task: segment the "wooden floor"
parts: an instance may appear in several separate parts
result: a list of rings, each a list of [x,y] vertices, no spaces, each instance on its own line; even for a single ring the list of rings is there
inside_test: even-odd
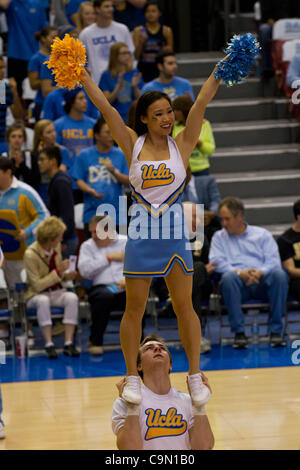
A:
[[[7,439],[0,441],[0,449],[19,450],[55,449],[60,450],[116,449],[115,441],[110,424],[110,417],[113,400],[118,396],[115,384],[120,378],[100,378],[2,384],[4,411],[3,415],[6,425]],[[300,367],[286,367],[284,368],[251,369],[206,372],[214,392],[207,409],[208,414],[216,440],[215,449],[300,449]],[[172,385],[185,391],[185,374],[172,374]]]

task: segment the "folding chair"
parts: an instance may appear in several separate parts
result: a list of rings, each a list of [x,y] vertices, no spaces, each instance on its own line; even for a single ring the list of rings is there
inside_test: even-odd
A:
[[[29,323],[33,321],[37,321],[37,308],[27,308],[25,299],[24,298],[24,294],[26,287],[26,283],[19,283],[15,285],[16,298],[16,302],[21,319],[22,327],[26,337],[28,355],[34,351],[38,354],[44,350],[40,350],[29,347],[30,343],[29,339]],[[51,309],[51,320],[59,320],[63,319],[64,315],[64,307],[56,307],[52,306]],[[76,333],[79,333],[79,349],[81,349],[81,336],[80,313],[78,316],[78,324],[76,330],[75,328],[74,341],[75,342]],[[74,289],[67,289],[70,290]]]

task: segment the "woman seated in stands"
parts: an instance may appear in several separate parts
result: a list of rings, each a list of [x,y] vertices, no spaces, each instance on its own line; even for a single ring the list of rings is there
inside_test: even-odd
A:
[[[25,294],[25,299],[27,302],[27,308],[35,308],[37,312],[38,323],[42,330],[45,342],[45,348],[48,358],[53,359],[57,359],[57,353],[54,345],[52,341],[52,332],[51,307],[64,307],[65,342],[64,347],[64,354],[68,356],[75,357],[80,355],[79,351],[74,347],[73,339],[76,326],[78,322],[78,298],[75,293],[67,291],[63,286],[63,281],[74,280],[78,272],[74,271],[69,272],[69,259],[62,261],[61,250],[61,242],[66,226],[61,220],[54,216],[46,219],[38,225],[36,234],[37,240],[26,249],[24,257],[24,265],[26,270],[27,280],[27,288]]]

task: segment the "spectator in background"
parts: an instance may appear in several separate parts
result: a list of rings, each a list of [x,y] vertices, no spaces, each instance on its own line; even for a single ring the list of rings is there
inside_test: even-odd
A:
[[[71,168],[72,163],[68,149],[62,145],[58,144],[56,141],[56,132],[53,121],[42,119],[35,124],[34,133],[33,146],[33,150],[32,152],[37,161],[39,152],[45,147],[56,145],[60,148],[62,155],[62,162],[60,166],[60,170],[65,171]],[[42,198],[44,202],[47,202],[47,197],[48,185],[50,180],[47,174],[43,173],[41,176],[41,182],[40,186],[39,193]]]
[[[158,78],[146,83],[142,89],[141,94],[143,94],[147,91],[159,91],[163,92],[167,94],[172,101],[179,95],[188,94],[194,101],[194,95],[192,87],[188,80],[177,76],[176,75],[178,68],[175,56],[176,55],[172,52],[165,51],[158,54],[156,58],[156,64],[159,71],[159,75]]]
[[[143,8],[148,0],[113,0],[114,12],[114,17],[115,21],[122,23],[126,25],[130,31],[133,31],[135,27],[139,25],[144,23],[145,19],[143,13]]]
[[[46,98],[48,94],[56,89],[57,85],[55,80],[55,76],[45,63],[42,63],[41,68],[40,75],[41,85],[41,89],[43,97]],[[75,27],[68,25],[62,25],[57,31],[57,37],[62,40],[68,33],[71,37],[78,38],[78,33]],[[46,57],[44,62],[48,60],[50,56]]]
[[[0,217],[3,226],[9,227],[9,231],[0,231],[1,245],[2,249],[6,256],[6,262],[3,268],[6,282],[9,287],[13,287],[18,282],[22,282],[20,274],[24,267],[23,262],[23,258],[26,247],[34,242],[36,226],[50,214],[37,192],[30,186],[18,180],[14,175],[14,165],[12,160],[6,157],[0,156],[0,191],[1,195],[0,202]]]
[[[44,148],[40,151],[38,161],[41,173],[46,173],[50,180],[48,185],[47,200],[47,206],[51,215],[54,215],[62,220],[66,224],[66,229],[63,236],[62,247],[62,257],[67,259],[71,255],[75,255],[78,243],[78,241],[75,229],[74,212],[74,203],[71,178],[69,176],[66,172],[60,170],[62,155],[59,146],[52,145]]]
[[[270,41],[272,38],[273,25],[277,20],[287,18],[300,18],[300,3],[293,0],[264,0],[259,3],[261,3],[261,24],[259,27],[259,41],[262,48],[261,54],[262,62],[262,77],[266,79],[271,78],[274,74],[272,65],[272,61],[270,45]]]
[[[118,225],[126,224],[126,220],[119,220],[119,198],[123,193],[122,185],[129,185],[128,167],[123,152],[117,147],[115,147],[111,133],[104,119],[100,117],[97,121],[94,127],[94,137],[96,144],[91,148],[84,149],[78,156],[75,161],[72,171],[72,175],[76,182],[78,187],[83,193],[83,199],[84,203],[83,216],[85,239],[89,238],[89,230],[88,225],[92,217],[97,214],[97,209],[100,204],[111,204],[115,208],[117,220],[113,221]]]
[[[218,211],[218,207],[221,201],[221,197],[217,183],[214,177],[210,175],[194,176],[188,167],[187,172],[187,182],[184,191],[183,200],[185,200],[197,204],[203,204],[204,208],[204,233],[207,238],[209,245],[213,235],[216,231],[221,229],[220,221],[217,216]]]
[[[208,175],[210,165],[208,157],[214,153],[216,146],[210,122],[208,120],[204,119],[198,142],[191,155],[189,163],[190,168],[193,175],[196,176]],[[176,120],[173,129],[172,135],[174,139],[180,131],[185,127],[187,116],[193,104],[192,98],[187,94],[176,97],[172,102]]]
[[[74,280],[77,274],[75,271],[68,272],[69,264],[69,260],[62,260],[61,253],[61,243],[66,226],[61,220],[54,216],[51,216],[37,226],[37,241],[30,245],[26,250],[24,257],[24,262],[27,278],[27,288],[25,294],[25,299],[27,302],[27,308],[36,308],[38,320],[45,342],[45,350],[49,359],[57,359],[57,354],[52,339],[52,334],[51,307],[56,306],[64,307],[64,317],[65,333],[64,354],[73,357],[78,357],[80,354],[74,345],[73,340],[75,329],[78,322],[78,298],[76,294],[68,291],[62,287],[62,282],[66,280]]]
[[[172,29],[169,27],[160,23],[161,11],[157,2],[155,1],[148,1],[143,10],[146,21],[145,25],[137,26],[134,30],[133,37],[135,48],[135,57],[138,61],[138,67],[142,74],[144,82],[149,82],[158,77],[159,73],[155,61],[158,54],[164,50],[173,51],[174,47],[174,42]]]
[[[57,88],[48,94],[44,101],[41,114],[41,119],[48,119],[54,121],[58,119],[66,114],[64,107],[65,103],[65,98],[68,94],[69,90],[61,88]],[[96,119],[100,116],[100,112],[92,102],[86,93],[84,89],[81,90],[85,92],[87,101],[87,110],[85,114],[91,118]]]
[[[121,42],[116,42],[111,47],[108,68],[101,76],[99,86],[110,103],[116,108],[123,119],[126,122],[129,109],[132,102],[138,98],[144,83],[139,72],[136,68],[133,68],[133,63],[132,56],[126,44]]]
[[[76,158],[82,150],[93,145],[93,129],[95,122],[95,120],[83,114],[87,111],[87,101],[85,92],[80,87],[66,92],[65,97],[66,102],[64,107],[66,114],[54,122],[55,128],[57,135],[57,143],[64,146],[69,150],[71,161],[68,170],[70,175]],[[79,193],[77,186],[73,184],[75,204],[82,202],[82,195],[81,190]]]
[[[220,289],[223,297],[224,303],[227,308],[231,329],[235,334],[233,348],[246,348],[248,341],[244,332],[244,315],[240,305],[250,299],[259,299],[270,303],[270,345],[274,347],[286,345],[282,337],[282,317],[285,311],[288,291],[288,274],[281,268],[281,264],[278,247],[271,233],[264,228],[248,225],[244,220],[244,205],[238,198],[229,197],[222,200],[219,206],[219,214],[223,228],[215,233],[212,239],[209,256],[210,262],[216,263],[216,272],[221,274]]]
[[[79,33],[86,27],[89,26],[95,22],[96,16],[95,18],[95,13],[93,5],[91,1],[83,1],[80,5],[80,6],[78,10],[77,29]]]
[[[39,32],[35,34],[36,39],[40,42],[40,48],[38,52],[31,57],[28,66],[28,74],[30,85],[33,90],[37,90],[36,96],[34,100],[33,116],[36,122],[40,119],[40,114],[42,109],[44,98],[41,88],[41,80],[40,75],[43,64],[49,55],[51,51],[51,45],[57,33],[56,28],[50,26],[46,26]]]
[[[293,211],[295,220],[293,225],[280,236],[277,240],[283,268],[289,273],[290,281],[290,294],[298,301],[300,301],[300,200],[297,200],[293,206]]]
[[[6,125],[7,109],[10,108],[12,114],[15,119],[22,119],[24,116],[24,112],[18,92],[16,81],[12,76],[6,83],[2,82],[5,87],[5,102],[0,102],[0,154],[8,151],[7,145],[5,139]],[[4,80],[5,72],[5,64],[4,60],[2,56],[0,56],[0,81]]]
[[[30,59],[38,50],[38,42],[33,35],[47,25],[47,20],[45,8],[41,4],[39,0],[30,0],[26,1],[12,0],[0,0],[0,12],[5,10],[8,29],[7,55],[8,59],[8,77],[14,77],[17,83],[18,96],[22,97],[22,82],[27,76],[28,63]]]
[[[88,349],[90,354],[95,355],[99,355],[103,354],[103,338],[109,319],[110,313],[115,310],[124,310],[126,301],[125,286],[125,280],[123,274],[123,268],[124,254],[127,237],[111,231],[111,226],[105,227],[104,223],[109,218],[105,215],[98,215],[92,217],[89,223],[89,229],[92,237],[81,244],[78,262],[78,268],[82,277],[93,281],[93,285],[89,292],[88,296],[91,312],[91,329],[90,340]]]
[[[40,183],[40,173],[36,157],[28,150],[22,150],[24,142],[26,142],[26,134],[24,125],[22,121],[16,122],[6,129],[6,139],[8,147],[8,152],[2,154],[2,156],[6,156],[12,160],[14,164],[14,175],[18,180],[26,183],[31,186],[37,191],[39,191]]]
[[[69,23],[76,26],[77,28],[78,24],[78,11],[80,7],[81,3],[83,3],[84,0],[70,0],[67,2],[66,9],[66,13],[68,21],[68,23]]]
[[[113,5],[112,0],[93,0],[93,4],[96,16],[96,22],[83,30],[80,34],[80,39],[86,48],[86,50],[88,61],[88,68],[95,83],[98,84],[102,73],[107,69],[109,59],[110,47],[115,42],[122,42],[126,44],[133,55],[134,51],[134,46],[131,35],[126,25],[117,22],[113,20]]]

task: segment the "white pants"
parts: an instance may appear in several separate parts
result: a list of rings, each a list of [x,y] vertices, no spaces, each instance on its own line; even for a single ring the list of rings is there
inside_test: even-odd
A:
[[[38,321],[40,327],[50,326],[52,325],[51,314],[51,307],[64,307],[64,314],[63,323],[68,324],[77,325],[78,321],[78,298],[76,294],[72,292],[67,291],[64,289],[58,289],[53,291],[48,292],[44,292],[35,296],[28,300],[27,304],[27,308],[36,308]]]

